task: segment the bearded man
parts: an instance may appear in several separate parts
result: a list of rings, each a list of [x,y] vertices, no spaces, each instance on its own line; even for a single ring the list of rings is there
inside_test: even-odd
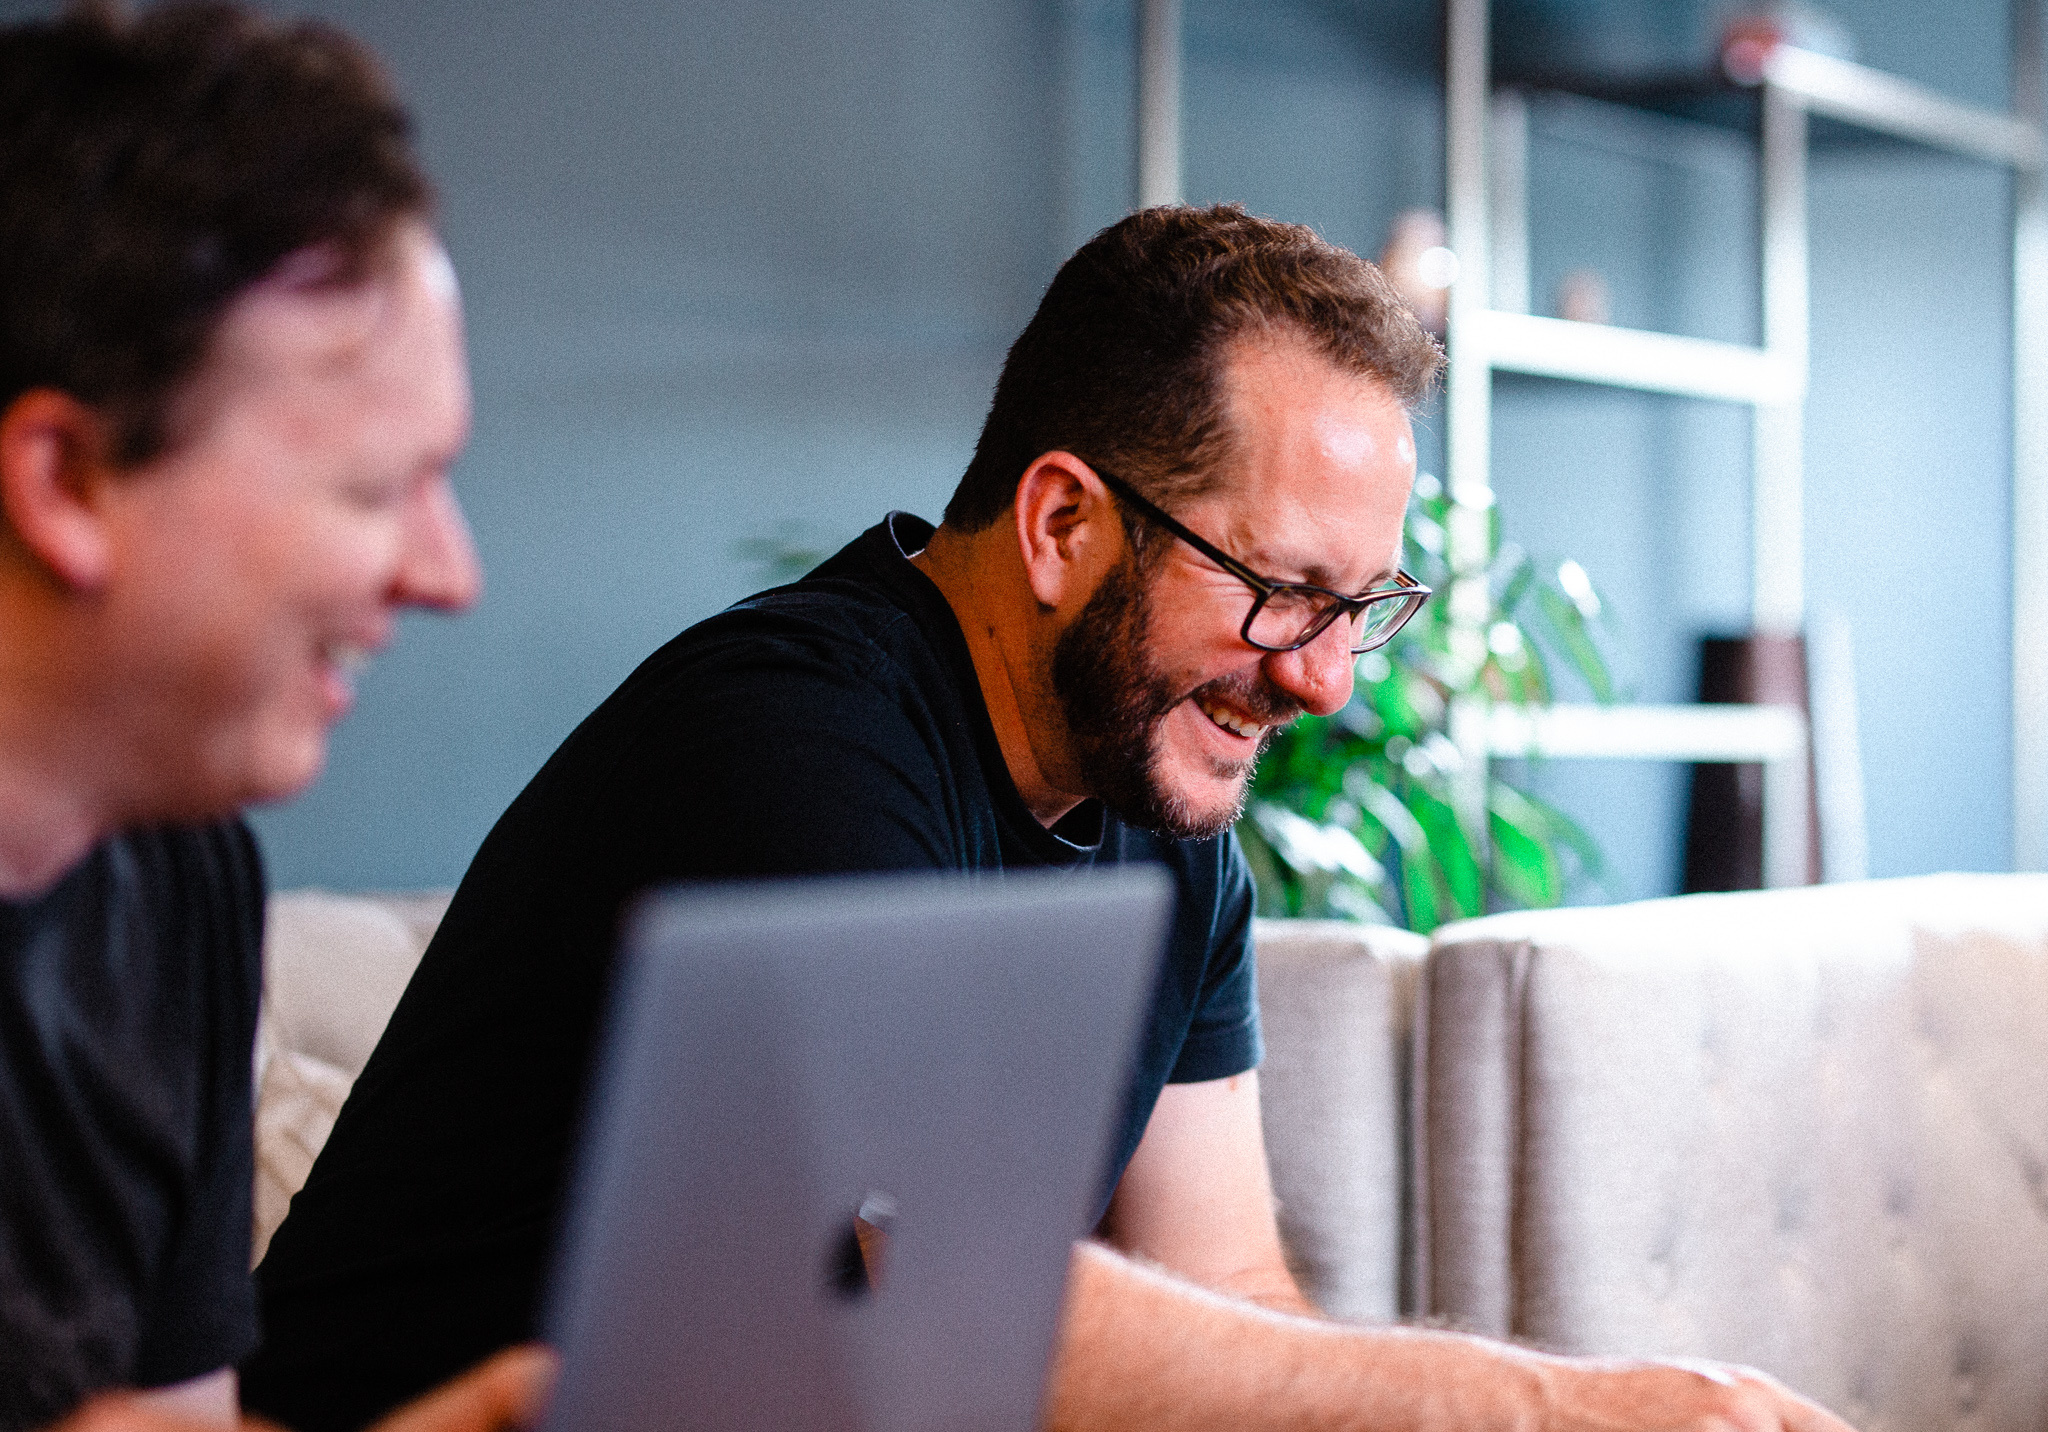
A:
[[[1307,231],[1227,208],[1146,210],[1101,233],[1063,266],[1008,358],[976,453],[938,528],[895,512],[801,582],[759,595],[685,632],[646,661],[562,746],[491,832],[259,1274],[269,1323],[265,1352],[245,1370],[251,1403],[311,1432],[351,1427],[492,1349],[530,1337],[622,905],[645,887],[680,880],[926,868],[980,872],[1154,860],[1178,876],[1180,903],[1107,1177],[1098,1236],[1078,1249],[1048,1411],[1055,1427],[1840,1426],[1757,1376],[1666,1366],[1594,1367],[1446,1334],[1341,1327],[1315,1318],[1283,1264],[1259,1125],[1249,877],[1230,830],[1266,738],[1300,712],[1333,713],[1349,699],[1355,653],[1385,641],[1428,595],[1395,567],[1415,460],[1408,411],[1435,379],[1440,353],[1374,268]]]

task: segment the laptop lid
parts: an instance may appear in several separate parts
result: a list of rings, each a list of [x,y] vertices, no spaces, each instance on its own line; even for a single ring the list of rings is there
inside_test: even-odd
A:
[[[1173,882],[1158,868],[1013,874],[999,881],[926,874],[683,889],[649,898],[631,922],[550,1302],[549,1335],[564,1357],[549,1432],[641,1432],[654,1427],[752,1429],[1033,1429],[1073,1240],[1087,1232],[1171,914]]]

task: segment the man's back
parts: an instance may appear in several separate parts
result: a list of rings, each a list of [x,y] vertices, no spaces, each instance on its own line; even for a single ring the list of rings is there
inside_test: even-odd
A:
[[[260,1273],[268,1340],[244,1376],[248,1404],[309,1432],[355,1425],[492,1349],[530,1336],[622,909],[639,890],[675,880],[914,868],[973,870],[1163,858],[1179,872],[1184,891],[1175,945],[1111,1176],[1130,1155],[1161,1081],[1235,1073],[1257,1058],[1247,948],[1250,894],[1232,842],[1172,843],[1126,828],[1091,801],[1051,831],[1033,819],[1008,779],[963,640],[942,596],[902,558],[927,530],[899,513],[799,585],[764,594],[687,632],[649,659],[557,752],[488,837]]]

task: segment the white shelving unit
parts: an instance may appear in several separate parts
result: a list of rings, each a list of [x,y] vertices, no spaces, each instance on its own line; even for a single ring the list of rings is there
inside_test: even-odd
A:
[[[1770,52],[1744,81],[1759,90],[1761,346],[1753,347],[1542,317],[1527,312],[1526,111],[1519,92],[1492,90],[1489,0],[1446,0],[1447,230],[1460,264],[1449,304],[1446,488],[1454,504],[1447,534],[1454,579],[1445,595],[1460,644],[1483,653],[1494,371],[1505,371],[1745,404],[1753,409],[1752,622],[1759,634],[1799,633],[1805,625],[1802,443],[1808,357],[1807,171],[1811,115],[2014,170],[2013,791],[2015,869],[2048,869],[2048,194],[2044,186],[2041,0],[2014,0],[2013,114],[1984,111],[1867,67],[1784,46]],[[1452,710],[1451,735],[1466,757],[1461,774],[1466,819],[1482,821],[1487,763],[1504,756],[1761,763],[1765,769],[1765,880],[1773,886],[1805,881],[1808,730],[1792,708],[1725,706],[1558,706],[1535,714],[1472,703]],[[1138,193],[1142,204],[1180,199],[1180,0],[1139,0]],[[1855,877],[1862,848],[1860,787],[1831,809],[1823,773],[1821,823],[1829,860],[1828,878]],[[1847,816],[1858,828],[1830,831],[1831,819]]]
[[[1894,138],[2008,166],[2019,176],[2015,226],[2014,701],[2014,862],[2019,869],[2048,864],[2048,552],[2048,473],[2044,473],[2044,282],[2048,244],[2041,191],[2039,0],[2017,0],[2013,46],[2016,114],[1967,107],[1905,80],[1839,59],[1782,46],[1760,57],[1756,74],[1740,77],[1759,90],[1760,253],[1763,343],[1755,348],[1533,316],[1527,311],[1526,114],[1519,93],[1491,89],[1489,0],[1447,0],[1447,220],[1460,267],[1450,304],[1447,487],[1454,502],[1481,515],[1490,504],[1491,374],[1506,371],[1749,404],[1753,408],[1752,621],[1759,634],[1797,633],[1804,628],[1803,419],[1808,353],[1807,171],[1809,117],[1817,115]],[[1546,718],[1568,741],[1475,711],[1453,725],[1470,767],[1482,773],[1486,759],[1536,749],[1556,756],[1693,761],[1756,761],[1765,764],[1765,879],[1771,885],[1804,883],[1807,733],[1794,712],[1760,723],[1758,708],[1696,706],[1553,710]],[[1861,830],[1838,829],[1848,811],[1860,822],[1860,785],[1834,803],[1823,779],[1821,822],[1830,878],[1860,876]],[[1484,536],[1458,544],[1477,522],[1452,526],[1453,614],[1483,611]],[[1479,589],[1460,602],[1461,582]]]

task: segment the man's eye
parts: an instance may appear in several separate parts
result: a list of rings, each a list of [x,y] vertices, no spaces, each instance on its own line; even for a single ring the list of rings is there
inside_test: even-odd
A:
[[[1320,611],[1326,598],[1302,588],[1283,587],[1276,590],[1268,600],[1268,605],[1282,612],[1308,614]]]

